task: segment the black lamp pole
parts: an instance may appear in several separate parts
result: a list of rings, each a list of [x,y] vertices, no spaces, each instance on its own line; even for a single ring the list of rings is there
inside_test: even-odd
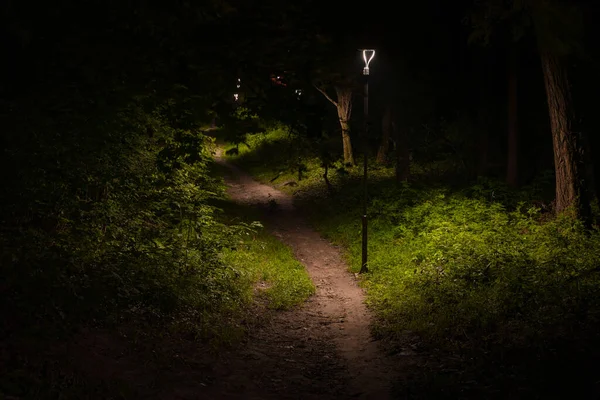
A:
[[[360,274],[368,272],[368,240],[367,229],[368,225],[367,212],[367,205],[368,197],[367,188],[368,174],[367,170],[368,164],[368,154],[369,106],[369,64],[375,56],[375,50],[363,50],[363,58],[365,62],[365,66],[363,70],[363,75],[365,76],[364,95],[364,118],[363,167],[363,195],[362,230],[362,260]]]

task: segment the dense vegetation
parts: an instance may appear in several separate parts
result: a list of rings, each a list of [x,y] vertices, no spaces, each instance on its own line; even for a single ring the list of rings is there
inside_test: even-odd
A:
[[[414,167],[413,180],[395,184],[393,168],[374,167],[371,171],[368,212],[370,216],[369,271],[363,282],[368,294],[368,301],[379,317],[373,332],[399,351],[406,345],[407,333],[418,334],[422,349],[438,349],[459,359],[444,380],[445,369],[436,363],[431,373],[437,396],[451,385],[450,398],[468,389],[467,380],[479,380],[478,388],[494,381],[494,390],[500,390],[502,380],[513,388],[500,393],[506,397],[511,391],[534,390],[529,395],[556,394],[557,384],[544,389],[548,376],[563,377],[569,394],[579,391],[569,387],[574,376],[585,380],[586,370],[597,353],[596,331],[599,325],[600,257],[600,232],[595,228],[591,230],[568,215],[553,216],[545,207],[548,183],[542,178],[519,190],[511,189],[501,182],[487,179],[450,185],[431,176],[434,169],[424,165]],[[363,189],[358,169],[337,167],[330,178],[334,191],[327,190],[317,148],[308,147],[278,127],[259,134],[248,135],[245,146],[232,159],[264,181],[296,194],[297,203],[312,219],[315,226],[330,239],[346,248],[352,271],[359,272],[361,260],[361,205]],[[566,356],[578,360],[576,365],[562,365]],[[298,162],[302,165],[302,180],[298,180]],[[428,393],[425,385],[419,389],[421,397]]]
[[[28,124],[22,121],[6,154],[12,164],[21,166],[3,194],[2,220],[3,314],[2,336],[10,346],[29,337],[51,338],[76,332],[82,325],[100,326],[128,323],[154,326],[157,333],[177,332],[220,342],[235,339],[231,332],[241,329],[242,312],[253,304],[255,294],[265,295],[267,307],[286,308],[304,300],[313,290],[307,275],[288,249],[264,233],[247,212],[241,213],[226,202],[223,183],[211,167],[213,142],[197,128],[177,129],[169,121],[174,103],[149,104],[143,99],[137,99],[101,119],[91,115],[82,122],[85,110],[78,110],[77,118],[72,117],[74,110],[64,110],[51,119],[40,114]],[[8,362],[3,378],[13,377],[13,395],[32,383],[15,378],[32,355],[22,350],[21,359]],[[254,292],[254,284],[261,280],[270,287],[263,293]]]
[[[71,363],[73,355],[59,349],[86,332],[108,331],[118,338],[117,330],[127,330],[132,350],[143,340],[159,344],[169,337],[191,339],[208,348],[237,343],[248,326],[254,324],[249,309],[286,309],[304,300],[314,289],[306,273],[287,248],[265,232],[254,214],[236,208],[227,198],[221,172],[213,164],[214,141],[203,132],[214,113],[207,105],[214,96],[214,73],[190,79],[168,63],[179,49],[172,44],[184,45],[173,24],[183,29],[181,10],[174,6],[154,10],[120,2],[91,2],[83,7],[65,1],[31,13],[26,4],[11,4],[6,10],[11,23],[1,33],[13,62],[6,64],[0,88],[0,118],[2,126],[2,182],[0,218],[1,311],[4,323],[0,324],[0,397],[47,398],[107,398],[118,394],[121,388],[108,388],[109,393],[98,393]],[[85,11],[94,15],[86,19],[72,17]],[[202,23],[210,23],[212,10],[207,10]],[[156,37],[161,37],[161,45],[155,45]]]
[[[231,204],[225,193],[221,168],[213,163],[214,137],[229,143],[226,154],[261,180],[296,195],[297,203],[324,235],[345,247],[352,271],[359,271],[362,185],[357,164],[363,151],[370,156],[368,211],[370,222],[369,273],[363,276],[369,303],[378,316],[374,333],[388,343],[391,352],[401,350],[409,336],[437,360],[414,372],[419,377],[399,386],[421,396],[446,394],[452,398],[468,393],[502,397],[552,394],[563,383],[568,394],[590,394],[594,362],[598,357],[600,234],[598,228],[600,189],[600,146],[596,105],[600,56],[595,38],[597,13],[591,0],[535,0],[429,0],[403,5],[403,13],[388,12],[389,2],[370,2],[368,7],[353,7],[341,2],[328,8],[319,1],[249,3],[240,0],[174,1],[149,4],[135,0],[35,3],[9,0],[0,9],[0,52],[5,56],[0,83],[1,168],[3,190],[0,194],[0,312],[0,396],[83,398],[82,394],[103,398],[122,392],[119,387],[92,394],[69,368],[69,354],[45,353],[87,332],[128,330],[152,343],[176,336],[212,349],[240,340],[258,310],[288,308],[305,300],[315,288],[289,250],[264,231],[252,210]],[[370,115],[359,111],[365,80],[357,47],[378,50],[370,74]]]

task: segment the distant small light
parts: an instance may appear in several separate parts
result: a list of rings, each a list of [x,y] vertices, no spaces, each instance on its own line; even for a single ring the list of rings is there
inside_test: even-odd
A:
[[[279,76],[277,76],[277,79],[281,79],[281,77]]]
[[[234,93],[234,100],[237,101],[238,101],[239,97],[240,96],[236,93],[235,95]]]

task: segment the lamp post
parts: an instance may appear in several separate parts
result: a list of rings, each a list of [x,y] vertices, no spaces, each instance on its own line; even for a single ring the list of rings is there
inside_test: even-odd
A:
[[[367,170],[368,164],[368,134],[369,124],[368,120],[369,116],[369,86],[368,82],[369,74],[369,65],[375,55],[375,50],[371,49],[363,49],[362,53],[365,64],[363,71],[363,75],[365,76],[364,95],[364,138],[363,149],[364,153],[363,158],[363,186],[364,190],[363,195],[362,231],[362,262],[360,272],[361,274],[368,272],[368,267],[367,262],[368,258],[367,254],[368,244],[367,227],[368,223],[367,216],[367,184],[368,174]]]

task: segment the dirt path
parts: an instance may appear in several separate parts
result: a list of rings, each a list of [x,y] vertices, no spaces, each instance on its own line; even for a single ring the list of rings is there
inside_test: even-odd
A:
[[[391,383],[394,377],[392,361],[383,356],[376,342],[372,340],[369,329],[371,316],[364,304],[364,294],[342,259],[340,251],[312,229],[293,207],[291,196],[255,181],[243,171],[219,158],[217,162],[229,168],[232,173],[226,180],[231,199],[265,209],[267,226],[280,240],[292,247],[295,255],[306,267],[317,289],[315,294],[301,308],[277,314],[268,326],[252,334],[247,346],[233,357],[226,357],[216,371],[215,384],[208,388],[207,398],[254,399],[388,399]]]

